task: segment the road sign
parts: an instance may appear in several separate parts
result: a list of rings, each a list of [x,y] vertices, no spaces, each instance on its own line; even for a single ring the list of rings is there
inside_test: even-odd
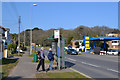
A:
[[[54,30],[54,38],[60,38],[60,31],[58,30]]]

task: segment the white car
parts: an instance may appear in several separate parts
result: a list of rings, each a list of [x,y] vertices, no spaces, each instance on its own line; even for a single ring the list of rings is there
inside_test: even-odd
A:
[[[103,48],[102,50],[101,48],[100,53],[106,54],[106,52]]]
[[[20,51],[18,52],[23,53],[23,51],[22,50],[18,50],[17,48],[17,52]]]
[[[120,55],[120,51],[119,50],[115,50],[109,49],[107,52],[108,55]]]

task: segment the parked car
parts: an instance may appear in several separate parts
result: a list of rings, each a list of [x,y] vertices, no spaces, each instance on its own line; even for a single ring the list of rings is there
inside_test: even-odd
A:
[[[15,50],[18,52],[19,51],[20,53],[24,53],[23,52],[22,50],[17,50],[19,49]]]
[[[108,55],[120,55],[120,51],[118,50],[109,49],[107,52]]]
[[[74,54],[72,55],[78,55],[78,52],[76,50],[72,49],[68,49],[67,52],[67,54],[72,54],[70,55]]]
[[[104,49],[100,49],[100,53],[107,54],[107,53]]]
[[[69,49],[66,47],[64,47],[64,50],[67,51]]]

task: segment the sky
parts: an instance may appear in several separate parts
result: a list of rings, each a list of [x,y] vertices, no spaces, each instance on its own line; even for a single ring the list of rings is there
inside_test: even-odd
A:
[[[69,29],[73,29],[81,25],[88,26],[88,27],[101,26],[107,26],[110,28],[118,28],[118,3],[116,2],[36,2],[37,6],[33,6],[31,5],[33,4],[35,4],[35,2],[3,2],[2,5],[2,26],[6,28],[10,28],[10,32],[13,33],[18,33],[18,25],[19,27],[18,20],[19,16],[21,16],[21,28],[20,30],[21,32],[25,30],[26,29],[30,29],[31,27],[31,14],[32,16],[32,28],[37,27],[46,30],[53,28],[57,28],[56,29],[60,28]],[[32,6],[32,14],[31,13],[31,7]]]

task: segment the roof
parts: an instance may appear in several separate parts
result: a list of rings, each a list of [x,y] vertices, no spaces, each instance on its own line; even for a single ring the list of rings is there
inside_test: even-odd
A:
[[[54,38],[54,33],[53,35],[44,40],[44,41],[49,40],[55,40],[56,42],[57,38]],[[63,40],[65,40],[65,38],[60,35],[60,39]]]
[[[91,41],[98,41],[109,40],[107,41],[112,40],[120,40],[120,37],[93,37],[95,38],[90,38]]]
[[[0,28],[6,30],[4,31],[9,31],[10,29],[9,28],[5,28],[0,25]]]

